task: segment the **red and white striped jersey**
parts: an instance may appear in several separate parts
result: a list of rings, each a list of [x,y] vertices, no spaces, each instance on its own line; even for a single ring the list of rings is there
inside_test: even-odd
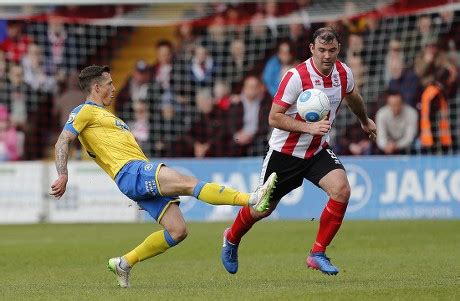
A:
[[[302,119],[297,111],[296,102],[299,95],[305,90],[313,88],[322,90],[329,98],[331,105],[331,110],[329,114],[329,119],[332,125],[335,118],[343,98],[354,89],[354,78],[351,69],[345,64],[337,60],[335,65],[329,75],[326,76],[320,73],[314,65],[313,59],[310,58],[297,66],[287,71],[282,80],[274,97],[273,102],[288,109],[285,114],[302,121]],[[275,150],[293,156],[307,159],[313,156],[328,145],[329,139],[329,134],[322,136],[315,136],[308,134],[304,134],[285,131],[275,128],[272,133],[269,143],[270,147]]]

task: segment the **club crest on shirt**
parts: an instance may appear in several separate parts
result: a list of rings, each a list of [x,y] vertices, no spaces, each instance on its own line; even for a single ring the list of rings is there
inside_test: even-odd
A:
[[[333,74],[332,77],[332,83],[334,87],[336,87],[340,86],[340,82],[339,75],[337,74]]]
[[[116,119],[115,122],[116,127],[117,127],[123,130],[129,130],[129,127],[122,121],[118,119]]]
[[[70,112],[69,117],[66,123],[70,124],[73,123],[73,122],[75,119],[76,114],[75,113],[71,113]]]

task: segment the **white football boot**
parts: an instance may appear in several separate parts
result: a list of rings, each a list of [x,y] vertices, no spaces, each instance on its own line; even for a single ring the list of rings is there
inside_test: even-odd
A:
[[[121,257],[117,257],[109,259],[107,266],[109,270],[113,272],[116,276],[118,284],[121,288],[129,288],[130,286],[129,280],[130,274],[131,269],[127,270],[122,269],[120,266]]]
[[[277,175],[274,171],[268,178],[263,185],[259,186],[256,191],[252,193],[250,198],[249,203],[256,211],[260,212],[264,212],[269,208],[269,204],[271,196],[276,184],[277,180]]]

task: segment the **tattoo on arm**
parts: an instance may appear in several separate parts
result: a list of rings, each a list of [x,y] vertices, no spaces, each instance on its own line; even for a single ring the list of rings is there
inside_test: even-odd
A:
[[[68,131],[63,131],[60,135],[57,142],[55,146],[55,162],[57,171],[59,176],[68,174],[67,167],[68,156],[69,148],[70,143],[77,137],[72,133]]]

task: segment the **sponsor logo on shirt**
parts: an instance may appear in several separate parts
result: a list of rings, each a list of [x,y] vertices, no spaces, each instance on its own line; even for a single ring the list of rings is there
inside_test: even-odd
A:
[[[332,77],[332,83],[334,87],[338,87],[340,86],[340,82],[339,75],[337,74],[333,74]]]
[[[329,101],[332,104],[336,104],[340,102],[341,100],[340,96],[335,94],[327,94]]]

